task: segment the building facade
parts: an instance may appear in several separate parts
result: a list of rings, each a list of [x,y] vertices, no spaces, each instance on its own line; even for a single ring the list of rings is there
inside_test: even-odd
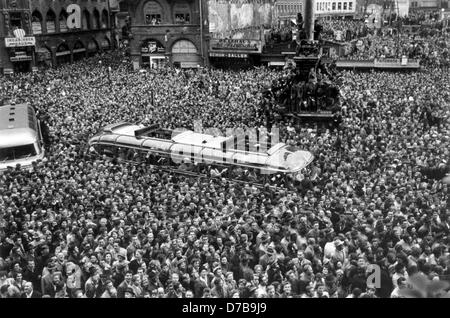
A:
[[[298,13],[304,14],[303,9],[304,11],[304,0],[276,0],[274,8],[274,21],[277,21],[279,26],[286,25],[290,25],[291,21],[296,23]]]
[[[318,17],[328,17],[326,16],[335,17],[356,17],[356,0],[315,0],[315,15]]]
[[[0,24],[0,53],[1,59],[0,66],[6,73],[31,70],[35,66],[56,66],[63,63],[75,61],[102,51],[112,49],[114,41],[114,36],[111,32],[110,19],[111,15],[111,3],[105,0],[0,0],[1,7]],[[67,8],[74,3],[80,7],[79,18],[80,24],[74,27],[67,20],[72,18],[73,11],[68,12]],[[25,44],[17,40],[11,47],[12,39],[17,38],[15,30],[23,30],[26,39],[31,40]]]
[[[134,68],[147,67],[156,68],[167,63],[184,68],[198,67],[208,65],[208,59],[207,50],[209,43],[208,13],[206,1],[196,0],[125,0],[129,9],[131,34],[130,43],[130,52]]]

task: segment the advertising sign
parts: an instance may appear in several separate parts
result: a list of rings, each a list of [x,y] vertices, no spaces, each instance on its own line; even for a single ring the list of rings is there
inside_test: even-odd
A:
[[[11,62],[26,61],[31,61],[32,59],[32,57],[31,56],[23,55],[20,55],[12,57],[10,59]]]
[[[218,57],[235,58],[248,58],[248,54],[240,53],[235,53],[217,52],[210,52],[209,56],[212,57]]]
[[[215,40],[210,40],[210,49],[213,51],[219,50],[220,51],[247,52],[250,53],[261,53],[262,49],[262,42],[259,40],[237,39],[219,39]]]
[[[36,42],[35,37],[25,37],[21,38],[5,38],[5,46],[8,47],[18,47],[35,46]]]

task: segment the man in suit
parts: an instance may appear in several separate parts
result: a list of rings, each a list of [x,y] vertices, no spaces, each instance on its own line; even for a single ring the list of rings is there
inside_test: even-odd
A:
[[[200,275],[197,273],[194,274],[195,279],[194,284],[194,296],[197,298],[201,297],[203,295],[203,291],[204,289],[209,287],[207,275],[207,272],[204,268],[200,273]]]
[[[28,261],[27,266],[24,271],[22,276],[24,280],[28,281],[33,283],[33,286],[39,286],[41,281],[41,276],[38,271],[35,265],[35,261],[32,259]]]
[[[33,284],[30,282],[26,282],[24,286],[24,291],[21,298],[42,298],[42,296],[40,292],[34,290],[33,288]]]
[[[117,291],[117,298],[125,298],[125,293],[128,288],[131,288],[132,284],[132,280],[133,274],[131,271],[129,271],[125,274],[125,278],[123,282],[118,286]]]

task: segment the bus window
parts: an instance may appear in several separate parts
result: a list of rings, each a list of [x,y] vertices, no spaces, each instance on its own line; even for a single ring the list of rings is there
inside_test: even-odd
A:
[[[98,154],[102,155],[106,155],[107,157],[114,158],[116,154],[115,148],[108,145],[99,144],[95,144],[94,146],[93,144],[94,149]]]
[[[12,147],[4,148],[0,148],[0,161],[5,161],[21,159],[37,155],[36,149],[34,145],[32,144],[26,144],[28,145],[23,145]]]

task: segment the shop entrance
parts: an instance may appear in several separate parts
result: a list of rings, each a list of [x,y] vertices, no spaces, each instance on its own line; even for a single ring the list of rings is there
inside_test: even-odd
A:
[[[142,67],[153,68],[153,69],[158,68],[166,64],[165,48],[159,41],[150,39],[143,42],[141,49]]]
[[[31,71],[31,61],[19,61],[17,62],[13,62],[13,65],[14,73],[25,73]]]
[[[58,46],[56,53],[56,59],[57,65],[68,63],[72,62],[71,61],[71,52],[66,44],[62,44]]]
[[[191,41],[185,40],[180,40],[175,42],[172,48],[172,62],[175,66],[183,68],[196,68],[202,64],[198,51],[195,45]]]

